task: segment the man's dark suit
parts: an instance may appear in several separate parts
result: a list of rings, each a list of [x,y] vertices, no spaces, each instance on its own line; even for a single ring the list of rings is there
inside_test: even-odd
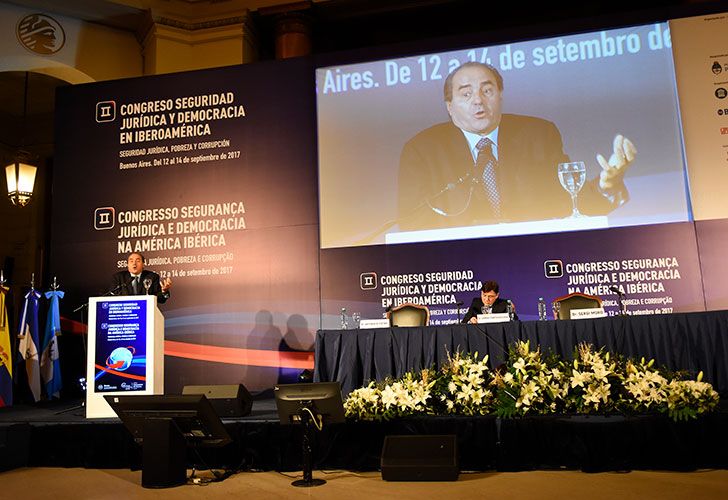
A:
[[[473,299],[470,307],[462,320],[463,323],[467,323],[472,318],[482,313],[482,311],[484,304],[480,296]],[[491,313],[504,313],[508,312],[507,305],[507,299],[496,298],[492,306]],[[518,317],[514,310],[514,319],[518,321]]]
[[[498,182],[501,204],[501,218],[495,218],[482,185],[481,172],[476,172],[470,148],[462,131],[450,122],[439,124],[422,131],[405,144],[400,159],[399,184],[399,227],[405,230],[463,226],[501,222],[512,222],[567,217],[571,212],[571,198],[558,181],[557,164],[570,160],[564,152],[560,133],[554,123],[538,118],[525,116],[504,114],[501,119],[498,132]],[[588,215],[606,214],[616,206],[598,192],[598,177],[586,183],[579,194],[578,205],[581,212]],[[626,192],[622,185],[619,189],[626,198]]]
[[[138,294],[143,296],[146,292],[143,284],[144,278],[151,278],[152,282],[149,291],[149,295],[156,295],[158,303],[164,303],[170,296],[169,292],[162,292],[160,281],[160,276],[156,273],[147,270],[143,270],[139,279]],[[112,278],[112,283],[109,289],[113,295],[134,295],[132,283],[132,276],[128,270],[115,273]]]

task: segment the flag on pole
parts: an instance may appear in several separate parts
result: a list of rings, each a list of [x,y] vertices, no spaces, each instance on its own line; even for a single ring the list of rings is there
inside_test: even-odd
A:
[[[0,285],[0,407],[7,406],[11,406],[13,402],[12,383],[13,369],[11,351],[12,353],[9,322],[6,298],[9,288]]]
[[[60,398],[60,390],[62,385],[60,367],[58,344],[56,336],[60,333],[61,329],[60,324],[59,301],[64,295],[63,291],[54,290],[45,293],[46,298],[50,300],[49,308],[42,346],[42,353],[40,363],[41,376],[46,390],[46,394],[49,399],[56,397]]]
[[[25,366],[30,390],[36,402],[40,400],[41,394],[39,356],[38,347],[39,343],[38,320],[38,312],[40,293],[32,288],[25,296],[25,300],[19,325],[19,352],[21,357],[25,362]]]

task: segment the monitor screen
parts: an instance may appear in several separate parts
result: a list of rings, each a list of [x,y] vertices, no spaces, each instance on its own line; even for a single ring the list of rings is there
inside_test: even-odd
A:
[[[304,407],[309,408],[313,413],[321,416],[321,423],[333,423],[345,421],[340,382],[321,382],[319,383],[305,383],[278,385],[274,388],[276,403],[281,424],[301,424],[301,413]]]
[[[142,444],[144,437],[144,427],[146,419],[171,419],[175,424],[183,436],[189,443],[206,446],[223,446],[232,440],[205,395],[131,395],[127,396],[111,395],[105,395],[105,399],[116,413],[133,436],[136,442]]]

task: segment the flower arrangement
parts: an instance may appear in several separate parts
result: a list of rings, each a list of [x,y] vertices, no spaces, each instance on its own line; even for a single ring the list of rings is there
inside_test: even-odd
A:
[[[556,358],[543,359],[540,349],[531,350],[529,341],[524,342],[520,341],[510,348],[508,362],[504,373],[496,376],[494,381],[497,388],[498,402],[496,413],[500,416],[509,417],[530,414],[538,414],[555,413],[563,406],[562,401],[565,394],[565,374]]]
[[[491,388],[493,376],[487,364],[488,356],[478,360],[478,353],[467,355],[458,352],[453,356],[448,355],[448,361],[441,370],[434,386],[439,396],[439,401],[442,407],[442,413],[466,415],[472,416],[490,414],[493,410],[494,394]]]
[[[690,418],[695,418],[700,414],[711,411],[716,407],[719,401],[719,396],[710,384],[701,381],[704,373],[700,372],[696,381],[686,380],[671,380],[667,385],[667,406],[669,415],[675,420],[687,420]]]
[[[359,420],[388,420],[397,417],[428,413],[428,402],[431,398],[431,389],[435,382],[429,369],[416,373],[409,372],[402,379],[391,381],[385,381],[377,385],[372,381],[365,387],[357,389],[351,393],[344,403],[345,414]]]
[[[653,359],[646,363],[643,357],[638,364],[629,359],[625,364],[623,387],[625,392],[623,400],[627,409],[638,412],[652,411],[654,410],[663,411],[667,401],[668,391],[667,387],[668,381],[666,377],[662,375],[656,370],[652,368],[654,361]]]
[[[617,362],[611,354],[603,350],[595,351],[589,344],[579,344],[575,350],[575,356],[568,375],[568,386],[565,395],[567,410],[579,413],[588,413],[612,411],[616,409],[619,398],[622,377]]]
[[[675,420],[685,420],[713,410],[718,404],[719,396],[710,384],[702,381],[702,371],[695,380],[682,380],[680,376],[661,372],[653,367],[654,361],[625,360],[602,349],[596,351],[591,345],[581,344],[575,349],[573,361],[564,361],[553,355],[545,356],[539,348],[532,350],[529,342],[517,342],[510,348],[507,363],[496,370],[489,369],[487,356],[480,358],[477,353],[448,355],[448,361],[437,371],[428,369],[409,373],[399,379],[369,384],[350,393],[344,404],[346,416],[358,420],[384,420],[413,415],[464,415],[468,416],[494,414],[506,418],[537,414],[552,414],[561,412],[600,413],[619,411],[624,413],[653,411],[666,413]]]

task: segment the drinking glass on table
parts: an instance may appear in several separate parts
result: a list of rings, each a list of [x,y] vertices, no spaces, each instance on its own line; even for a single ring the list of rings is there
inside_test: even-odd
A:
[[[561,302],[555,301],[553,302],[552,303],[552,309],[554,314],[554,318],[557,319],[559,319],[559,314],[561,306],[560,303]]]

